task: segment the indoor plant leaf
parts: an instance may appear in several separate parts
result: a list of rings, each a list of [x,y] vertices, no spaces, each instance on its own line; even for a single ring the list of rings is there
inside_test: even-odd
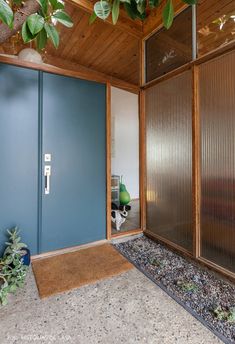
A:
[[[120,4],[120,0],[115,0],[113,1],[112,12],[112,18],[113,24],[116,24],[119,16]]]
[[[166,29],[169,29],[171,27],[174,17],[174,10],[172,2],[172,0],[167,0],[167,2],[163,10],[163,22]]]
[[[0,20],[4,23],[10,27],[12,27],[13,19],[14,18],[12,9],[11,8],[4,0],[0,0]]]
[[[94,6],[94,11],[99,18],[103,20],[107,19],[111,12],[111,8],[110,4],[106,1],[101,0],[101,1],[96,2]]]
[[[95,12],[93,12],[90,17],[89,20],[89,21],[90,26],[93,22],[94,24],[95,19],[96,21],[97,16]]]
[[[57,10],[54,14],[53,12],[52,18],[56,19],[59,22],[65,26],[71,28],[73,26],[73,22],[71,18],[65,11],[61,10]]]
[[[38,33],[36,40],[37,46],[37,48],[40,50],[42,50],[45,46],[47,42],[47,34],[44,28]]]
[[[45,22],[44,27],[47,33],[47,35],[51,40],[52,41],[54,46],[56,47],[54,48],[58,48],[59,44],[59,36],[58,32],[55,27],[52,24],[46,23]]]
[[[41,7],[43,14],[46,15],[48,10],[48,1],[46,0],[37,0]]]
[[[36,35],[39,31],[41,31],[44,25],[44,18],[38,14],[36,13],[27,17],[27,24],[30,31],[32,35]]]
[[[149,0],[149,4],[150,8],[155,8],[159,6],[160,2],[160,0]]]
[[[50,4],[51,4],[52,8],[54,11],[60,9],[64,9],[65,6],[63,5],[65,4],[57,0],[49,0]]]
[[[29,42],[35,38],[34,34],[33,36],[29,29],[26,21],[25,21],[22,27],[22,28],[21,32],[24,43],[28,43]]]
[[[181,0],[184,2],[190,5],[193,5],[197,3],[197,0]]]

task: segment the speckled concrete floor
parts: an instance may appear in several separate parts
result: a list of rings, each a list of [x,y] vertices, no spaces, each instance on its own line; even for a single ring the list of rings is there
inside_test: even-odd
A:
[[[96,284],[80,288],[61,295],[42,300],[39,299],[32,272],[28,276],[26,288],[18,292],[17,296],[11,296],[8,306],[0,309],[0,344],[38,343],[87,344],[116,344],[121,343],[130,344],[134,343],[163,344],[177,343],[184,344],[212,344],[221,343],[215,336],[140,272],[134,269],[126,273],[100,282]]]

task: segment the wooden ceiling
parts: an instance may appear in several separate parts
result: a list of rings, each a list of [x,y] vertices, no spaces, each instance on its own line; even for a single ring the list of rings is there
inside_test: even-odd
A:
[[[57,50],[50,44],[47,46],[46,50],[43,54],[44,62],[50,64],[67,69],[81,71],[85,73],[88,69],[92,73],[98,73],[98,79],[107,77],[107,80],[111,81],[115,80],[116,85],[121,79],[126,89],[129,85],[140,86],[140,58],[141,42],[144,37],[148,37],[150,33],[157,30],[162,24],[162,5],[155,11],[151,12],[144,22],[131,20],[122,10],[117,25],[113,26],[111,20],[104,21],[98,20],[93,24],[89,26],[89,18],[92,11],[94,0],[66,0],[66,11],[72,16],[74,23],[73,28],[69,29],[58,25],[60,33],[60,44]],[[212,22],[220,16],[235,10],[234,0],[199,0],[198,13],[199,51],[200,55],[219,46],[224,44],[229,32],[229,40],[235,39],[235,23],[232,19],[223,27],[227,30],[220,30],[212,34],[207,34],[208,26],[210,31],[215,28]],[[0,53],[11,54],[17,54],[24,46],[20,38],[16,36],[0,46]],[[173,0],[176,14],[180,13],[187,5],[180,0]],[[168,45],[172,44],[168,40]],[[160,39],[158,44],[161,44]]]
[[[136,85],[139,85],[139,49],[140,39],[119,28],[104,22],[98,20],[93,24],[89,26],[89,20],[90,14],[67,3],[66,10],[71,16],[74,22],[74,28],[68,29],[60,26],[61,38],[59,47],[56,51],[50,44],[47,49],[47,54],[51,56],[59,58],[79,64],[89,68],[129,82]]]

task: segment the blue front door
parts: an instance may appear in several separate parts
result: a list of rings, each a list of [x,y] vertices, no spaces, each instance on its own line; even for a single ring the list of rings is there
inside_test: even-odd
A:
[[[105,86],[97,83],[51,74],[43,73],[43,89],[42,102],[43,106],[42,117],[42,182],[42,212],[40,248],[42,252],[73,246],[106,238],[106,143],[105,125],[106,107],[106,93]],[[51,176],[44,176],[45,167],[51,169]]]
[[[18,225],[21,231],[22,240],[26,242],[31,250],[32,254],[68,247],[103,239],[106,237],[106,166],[105,137],[106,97],[105,86],[97,83],[66,77],[39,72],[33,70],[0,64],[0,221],[0,256],[3,251],[7,240],[6,229]],[[50,186],[48,178],[44,176],[44,167],[48,165],[51,169]],[[48,189],[47,195],[45,191],[46,185]],[[49,154],[46,160],[45,159],[45,154]]]

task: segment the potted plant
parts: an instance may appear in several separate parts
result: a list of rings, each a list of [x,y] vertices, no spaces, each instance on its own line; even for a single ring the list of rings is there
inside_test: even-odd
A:
[[[8,294],[10,293],[14,293],[19,287],[23,287],[28,267],[24,262],[30,262],[30,256],[28,256],[29,252],[27,248],[26,244],[20,242],[19,232],[17,228],[13,228],[12,230],[8,230],[9,238],[9,242],[6,243],[7,247],[4,252],[3,256],[0,260],[0,303],[3,305],[7,304]]]

